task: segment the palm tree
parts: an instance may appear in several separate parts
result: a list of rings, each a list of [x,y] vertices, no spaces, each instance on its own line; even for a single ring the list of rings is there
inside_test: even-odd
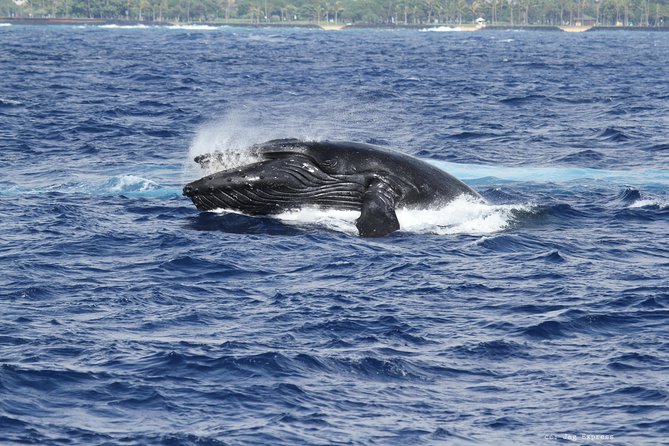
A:
[[[339,13],[343,11],[343,8],[341,2],[338,0],[336,1],[335,1],[333,10],[335,15],[334,20],[335,24],[338,24],[338,19]]]
[[[470,7],[472,14],[476,20],[480,14],[479,13],[479,11],[484,8],[483,7],[483,1],[481,0],[475,0],[471,3]]]
[[[523,15],[523,21],[525,25],[529,25],[529,11],[532,6],[534,6],[533,1],[534,0],[522,0],[521,6],[524,8]]]
[[[298,18],[297,12],[298,10],[297,6],[294,5],[289,3],[285,6],[286,12],[289,18],[289,20],[297,20]]]
[[[499,0],[488,0],[490,4],[491,8],[491,24],[494,25],[497,23],[497,1]]]
[[[408,19],[409,5],[407,0],[404,0],[401,6],[402,6],[403,18],[403,24],[406,25],[408,24]]]
[[[251,3],[249,7],[249,12],[248,14],[254,24],[258,24],[260,19],[260,7],[259,5],[255,3]]]
[[[432,16],[434,12],[436,3],[436,0],[424,0],[425,5],[428,13],[427,20],[428,23],[432,23]]]
[[[228,21],[230,16],[230,12],[235,5],[235,0],[223,0],[225,4],[225,20]]]
[[[513,8],[514,0],[508,0],[508,2],[510,10],[510,23],[512,27],[514,24],[514,16],[513,12],[514,10]]]

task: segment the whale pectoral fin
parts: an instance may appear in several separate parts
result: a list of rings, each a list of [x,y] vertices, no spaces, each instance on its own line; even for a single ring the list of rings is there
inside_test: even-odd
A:
[[[361,236],[370,237],[381,237],[398,230],[400,227],[395,211],[395,202],[398,195],[385,183],[379,181],[372,184],[366,191],[363,199],[361,215],[355,222]]]

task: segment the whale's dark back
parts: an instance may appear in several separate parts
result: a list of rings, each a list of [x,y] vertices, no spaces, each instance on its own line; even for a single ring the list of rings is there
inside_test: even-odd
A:
[[[375,178],[381,178],[402,191],[397,206],[407,206],[430,203],[434,204],[445,203],[463,194],[481,199],[479,194],[461,181],[444,171],[424,161],[410,155],[375,145],[344,141],[302,141],[295,139],[275,140],[254,146],[253,150],[259,155],[268,159],[286,157],[297,153],[309,158],[325,172],[332,176],[363,174]]]

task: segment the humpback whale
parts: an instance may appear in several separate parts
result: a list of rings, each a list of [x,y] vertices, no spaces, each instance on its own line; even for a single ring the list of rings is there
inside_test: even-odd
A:
[[[433,165],[407,154],[373,145],[346,141],[306,141],[295,139],[278,139],[250,146],[250,153],[257,161],[246,165],[217,172],[190,183],[184,187],[183,194],[191,199],[199,211],[219,209],[231,210],[251,215],[269,215],[310,206],[361,211],[356,226],[361,236],[377,237],[386,235],[401,228],[394,210],[399,208],[424,209],[442,206],[463,194],[482,200],[479,194],[464,183]],[[197,156],[195,160],[204,170],[223,158],[223,153],[216,152]]]

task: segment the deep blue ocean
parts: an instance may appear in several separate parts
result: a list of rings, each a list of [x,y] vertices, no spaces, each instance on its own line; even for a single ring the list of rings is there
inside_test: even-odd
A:
[[[0,445],[385,445],[450,444],[511,445],[669,445],[669,33],[438,32],[354,30],[335,32],[299,29],[63,27],[0,26]],[[399,213],[402,230],[377,240],[358,237],[351,211],[301,210],[266,219],[230,213],[199,213],[181,191],[183,184],[203,176],[191,158],[214,149],[229,153],[233,162],[247,145],[279,137],[353,140],[397,148],[442,167],[480,192],[489,204],[457,200],[443,209]]]

